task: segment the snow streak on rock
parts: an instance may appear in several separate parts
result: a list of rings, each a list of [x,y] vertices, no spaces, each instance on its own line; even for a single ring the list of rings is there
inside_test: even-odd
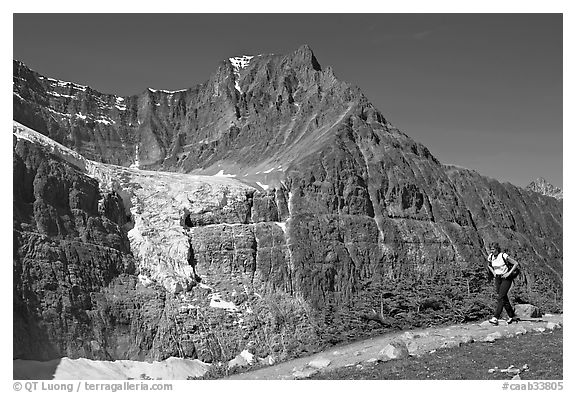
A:
[[[242,91],[239,84],[240,70],[246,67],[247,67],[250,62],[250,60],[255,56],[249,56],[243,55],[245,56],[229,58],[229,60],[233,67],[234,71],[235,88],[241,93],[242,93]]]
[[[136,145],[135,154],[134,163],[130,165],[130,168],[135,169],[139,169],[140,162],[139,161],[139,145]]]

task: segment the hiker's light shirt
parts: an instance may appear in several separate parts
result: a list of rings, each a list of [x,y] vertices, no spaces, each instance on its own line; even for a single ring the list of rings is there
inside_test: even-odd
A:
[[[488,261],[491,262],[492,267],[495,275],[501,275],[505,274],[508,270],[505,260],[509,256],[505,253],[499,253],[495,258],[493,254],[488,255]]]

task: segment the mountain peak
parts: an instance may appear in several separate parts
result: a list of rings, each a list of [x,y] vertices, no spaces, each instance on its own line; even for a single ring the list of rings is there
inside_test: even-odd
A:
[[[527,189],[544,195],[553,197],[557,199],[563,199],[563,193],[561,189],[555,186],[550,183],[545,179],[540,177],[534,181],[529,184],[526,188]]]
[[[293,54],[293,58],[300,60],[304,63],[312,63],[313,69],[317,71],[321,71],[321,66],[315,56],[311,48],[308,44],[302,44]]]

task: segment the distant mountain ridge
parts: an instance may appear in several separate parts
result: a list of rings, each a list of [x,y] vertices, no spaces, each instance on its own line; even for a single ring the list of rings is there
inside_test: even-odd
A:
[[[553,197],[557,199],[563,199],[563,194],[562,189],[553,185],[543,178],[539,178],[527,185],[526,189],[539,193],[543,195]]]
[[[15,357],[38,359],[56,356],[78,356],[102,359],[162,359],[172,356],[197,358],[205,362],[229,360],[244,350],[273,361],[381,331],[487,316],[491,311],[487,301],[492,291],[485,278],[486,243],[497,241],[523,264],[523,275],[515,287],[516,302],[533,302],[545,310],[556,311],[562,308],[563,262],[562,201],[483,176],[475,171],[442,164],[423,146],[391,124],[356,87],[337,79],[331,67],[322,67],[306,44],[287,55],[241,56],[223,60],[205,83],[181,91],[146,90],[129,98],[104,94],[82,85],[48,78],[14,61],[14,267]],[[65,150],[42,139],[34,130],[83,156],[88,162]],[[193,276],[194,266],[202,282]]]

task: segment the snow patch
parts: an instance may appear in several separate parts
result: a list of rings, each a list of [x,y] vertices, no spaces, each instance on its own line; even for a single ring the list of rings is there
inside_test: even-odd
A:
[[[220,170],[219,172],[212,176],[223,177],[236,177],[236,175],[230,174],[224,174],[223,170]]]
[[[236,71],[237,70],[242,69],[248,66],[251,60],[254,56],[243,55],[243,56],[229,58],[229,60]]]
[[[187,91],[187,89],[179,89],[181,90],[176,90],[172,91],[168,90],[160,90],[161,92],[169,94],[173,94]]]
[[[202,377],[208,370],[211,364],[202,362],[197,359],[186,359],[171,357],[162,361],[155,361],[151,362],[127,360],[101,361],[82,358],[75,359],[65,358],[46,361],[26,360],[17,359],[13,361],[14,376],[18,379],[36,379],[40,376],[44,376],[39,379],[68,380],[84,379],[91,380],[139,380],[144,375],[156,380],[185,380],[189,377]],[[63,384],[54,384],[50,387],[62,388]]]
[[[183,92],[187,91],[187,89],[183,89],[171,91],[169,90],[158,90],[156,89],[148,88],[148,90],[154,93],[159,92],[167,94],[173,94],[181,92]]]
[[[56,97],[57,97],[73,98],[75,97],[70,95],[60,94],[55,92],[49,91],[48,94]]]
[[[229,302],[222,300],[220,295],[216,293],[211,295],[210,307],[219,308],[224,309],[228,311],[237,311],[237,307],[236,306],[233,302]]]
[[[240,70],[248,66],[251,59],[255,56],[250,56],[244,55],[244,56],[229,58],[229,60],[233,68],[235,87],[241,94],[242,92],[238,81],[240,76]]]
[[[277,225],[282,229],[285,234],[286,234],[287,229],[286,228],[286,222],[276,222]]]
[[[13,92],[13,95],[17,96],[20,100],[25,101],[27,101],[16,92]]]
[[[43,79],[48,80],[51,85],[55,84],[59,87],[70,87],[74,88],[78,90],[84,91],[86,90],[86,86],[77,84],[72,82],[57,80],[57,79],[42,77],[44,76],[39,76],[39,79]]]
[[[63,113],[54,110],[51,108],[47,107],[44,109],[46,109],[51,112],[60,116],[66,117],[70,117],[72,116],[71,114]]]
[[[275,170],[277,168],[271,168],[265,171],[263,171],[263,173],[267,173],[266,174],[271,172]]]
[[[140,165],[139,160],[139,145],[136,145],[135,154],[134,163],[130,165],[130,168],[135,169],[140,169],[139,166]]]
[[[267,190],[271,187],[270,186],[257,181],[256,180],[256,184],[258,184],[263,190]]]
[[[116,101],[115,106],[116,108],[122,111],[124,111],[127,109],[126,106],[123,101],[124,101],[124,98],[120,97],[116,97]]]
[[[96,122],[104,124],[109,125],[115,122],[111,119],[107,118],[100,118],[95,120]]]
[[[78,113],[76,113],[75,116],[84,120],[88,117],[86,115],[82,115],[82,113],[80,112]]]

